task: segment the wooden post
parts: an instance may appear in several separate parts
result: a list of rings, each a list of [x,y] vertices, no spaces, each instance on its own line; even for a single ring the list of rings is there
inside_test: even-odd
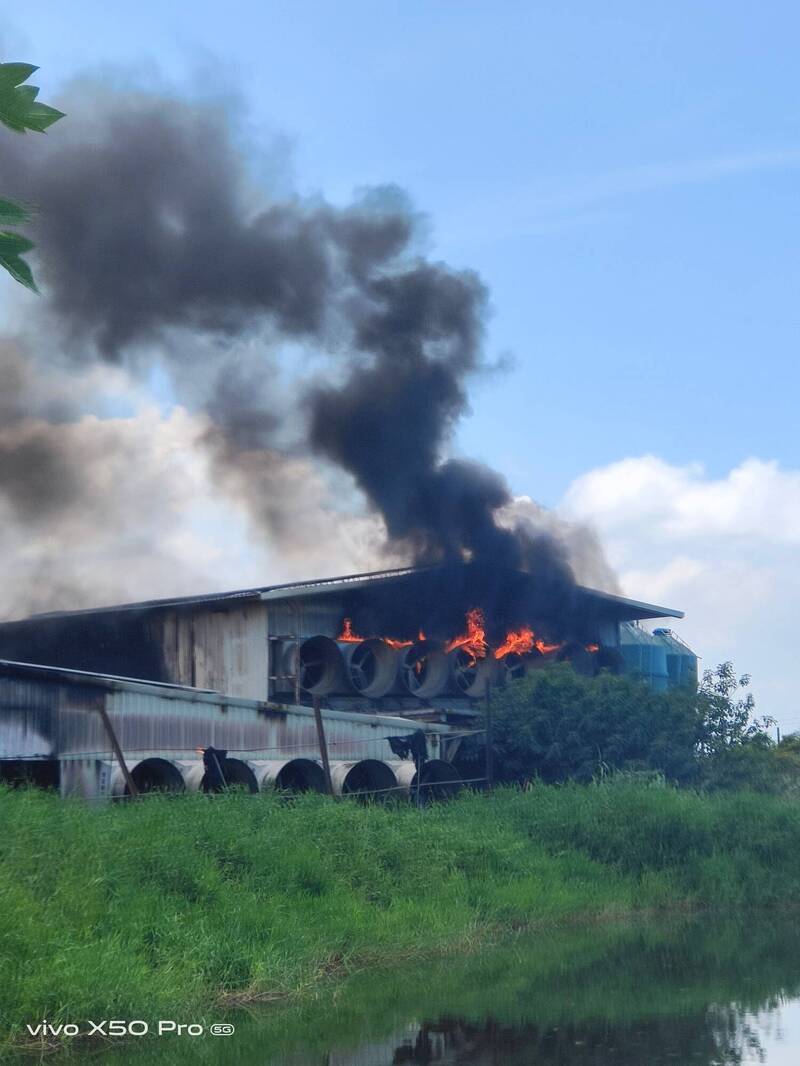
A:
[[[485,737],[486,769],[485,769],[487,789],[492,789],[494,781],[494,762],[493,739],[493,727],[491,703],[491,686],[487,684],[485,712],[485,722],[486,728]]]
[[[319,696],[313,696],[313,709],[320,753],[322,761],[326,785],[327,793],[332,796],[333,794],[333,789],[328,752],[321,712],[321,705]]]
[[[129,792],[132,797],[139,797],[139,791],[129,771],[121,748],[119,744],[112,724],[103,702],[98,709],[113,750],[120,767]]]

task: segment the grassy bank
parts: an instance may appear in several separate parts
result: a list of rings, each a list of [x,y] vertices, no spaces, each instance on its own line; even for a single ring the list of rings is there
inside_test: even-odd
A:
[[[479,944],[513,929],[653,910],[698,907],[721,909],[764,908],[800,903],[800,805],[788,799],[744,793],[703,796],[671,789],[618,783],[596,787],[539,787],[525,793],[505,789],[490,796],[469,796],[429,810],[368,808],[311,796],[289,803],[263,796],[149,798],[139,803],[96,808],[35,792],[0,792],[0,1013],[5,1036],[18,1041],[28,1021],[165,1017],[184,1011],[201,1020],[217,1002],[301,997],[326,978],[383,961],[434,955]]]

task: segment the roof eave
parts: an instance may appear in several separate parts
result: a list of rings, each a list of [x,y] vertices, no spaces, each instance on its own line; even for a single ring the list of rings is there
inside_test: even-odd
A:
[[[632,599],[603,591],[593,589],[583,586],[579,586],[579,591],[595,599],[601,600],[618,608],[622,620],[634,620],[664,618],[672,618],[681,619],[685,617],[685,613],[679,610]]]

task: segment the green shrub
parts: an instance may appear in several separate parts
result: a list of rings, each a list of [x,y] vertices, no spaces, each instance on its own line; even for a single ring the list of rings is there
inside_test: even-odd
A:
[[[585,783],[614,770],[658,771],[677,781],[691,781],[697,773],[697,750],[702,730],[702,716],[690,689],[657,694],[643,682],[631,677],[603,673],[593,678],[579,676],[567,663],[542,668],[493,695],[492,701],[495,765],[502,780],[519,781],[535,777],[547,782],[573,780]]]
[[[795,788],[800,775],[800,741],[791,751],[786,742],[776,751],[765,731],[771,720],[756,720],[753,696],[748,692],[749,676],[737,676],[730,662],[704,672],[700,685],[655,692],[642,681],[629,675],[617,676],[604,672],[595,677],[580,676],[566,662],[545,667],[492,694],[493,742],[497,779],[521,783],[534,778],[553,784],[570,780],[585,783],[619,772],[657,778],[660,774],[671,781],[714,789],[743,787],[775,792]]]

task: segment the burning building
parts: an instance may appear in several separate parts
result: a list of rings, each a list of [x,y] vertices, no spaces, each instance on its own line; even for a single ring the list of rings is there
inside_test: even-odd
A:
[[[343,791],[401,787],[416,770],[390,743],[424,723],[433,763],[452,761],[463,732],[480,724],[479,702],[492,687],[559,658],[586,674],[650,663],[653,684],[679,675],[676,649],[645,652],[632,623],[681,613],[584,588],[575,579],[577,556],[585,581],[606,580],[609,571],[592,531],[581,528],[579,553],[554,517],[525,511],[500,472],[457,453],[454,432],[470,405],[470,383],[502,365],[486,352],[489,288],[478,274],[426,256],[427,226],[408,197],[394,185],[363,190],[344,207],[269,186],[259,192],[238,130],[218,107],[140,92],[113,92],[105,85],[77,93],[67,132],[7,151],[3,167],[9,193],[35,203],[46,223],[36,235],[45,289],[42,320],[22,338],[0,337],[5,425],[0,448],[0,498],[18,527],[19,544],[32,529],[43,538],[49,573],[101,530],[128,530],[131,516],[146,508],[153,524],[141,536],[144,573],[169,524],[146,486],[158,459],[131,462],[128,438],[101,416],[98,433],[74,439],[74,420],[95,401],[83,395],[85,371],[116,367],[147,391],[156,369],[199,427],[190,444],[206,465],[215,490],[246,512],[255,538],[287,552],[323,522],[364,509],[380,530],[381,550],[414,566],[395,571],[33,617],[0,626],[0,771],[32,765],[67,791],[115,792],[114,757],[144,784],[189,788],[203,778],[196,748],[227,750],[229,777],[259,788],[273,780],[313,783],[319,744],[314,720],[336,735],[331,779]],[[343,499],[309,512],[307,476],[315,468],[335,471]],[[75,379],[75,402],[53,401],[48,386],[54,365]],[[110,502],[107,458],[115,455],[127,492],[117,509]],[[94,571],[64,585],[85,593]],[[113,550],[109,565],[115,579],[125,554]],[[315,353],[294,371],[295,351]]]
[[[428,785],[458,780],[451,764],[463,736],[481,727],[481,700],[490,690],[552,661],[567,661],[582,674],[638,668],[630,652],[640,632],[642,648],[660,640],[635,626],[640,620],[682,616],[681,612],[573,585],[569,596],[557,600],[528,573],[473,565],[406,569],[80,611],[41,615],[0,625],[0,766],[9,777],[25,765],[43,780],[60,782],[62,791],[116,794],[126,787],[108,751],[110,721],[124,756],[145,787],[197,787],[203,776],[198,751],[211,746],[225,750],[230,778],[249,787],[320,787],[319,745],[311,707],[319,706],[333,753],[333,778],[341,792],[402,789],[414,779],[415,764],[398,759],[390,738],[411,734],[423,723],[429,746]],[[692,653],[670,636],[673,657]],[[672,669],[673,680],[687,679],[684,662]],[[668,684],[667,645],[662,639],[663,672]]]

